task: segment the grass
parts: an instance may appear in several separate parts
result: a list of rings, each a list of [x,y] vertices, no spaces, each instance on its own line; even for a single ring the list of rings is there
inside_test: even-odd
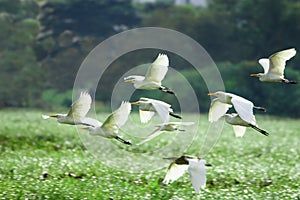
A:
[[[167,133],[137,149],[131,149],[115,142],[117,149],[121,149],[118,153],[122,159],[109,163],[116,154],[104,144],[111,144],[107,139],[89,136],[83,132],[78,132],[74,126],[62,125],[57,124],[55,120],[41,120],[41,111],[17,110],[0,110],[0,117],[1,124],[0,131],[0,199],[281,199],[300,199],[300,147],[299,119],[284,119],[266,116],[258,116],[257,120],[260,126],[270,132],[270,136],[266,137],[252,130],[248,130],[243,138],[236,138],[231,127],[226,124],[217,144],[209,153],[205,154],[206,161],[214,166],[207,169],[207,187],[198,194],[194,192],[189,179],[188,173],[177,181],[167,186],[161,184],[169,161],[162,160],[160,147],[168,143],[168,138],[172,137],[172,133]],[[198,155],[204,140],[205,131],[209,125],[205,116],[200,116],[199,135],[185,152],[191,155]],[[152,130],[153,126],[140,127],[128,127],[124,126],[125,132],[135,132],[132,134],[149,134]],[[161,160],[160,166],[152,170],[138,170],[142,165],[153,164],[151,159]],[[178,156],[178,147],[170,147],[168,151],[172,154]],[[150,151],[151,157],[139,158]],[[184,118],[191,121],[195,116],[189,115]],[[134,142],[137,138],[123,135]],[[131,120],[136,120],[138,115],[134,114]],[[128,173],[126,169],[133,169],[134,173]],[[185,137],[190,140],[190,136]]]

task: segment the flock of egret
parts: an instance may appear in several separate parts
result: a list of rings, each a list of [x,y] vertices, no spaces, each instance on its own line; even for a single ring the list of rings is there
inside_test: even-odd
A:
[[[156,114],[160,117],[163,123],[158,125],[156,130],[146,137],[141,140],[137,145],[141,145],[160,135],[163,131],[184,131],[182,127],[194,124],[194,122],[169,122],[170,116],[181,119],[180,115],[175,114],[170,105],[162,101],[143,97],[136,102],[122,102],[119,108],[110,114],[103,123],[93,118],[86,117],[92,103],[92,97],[86,92],[82,92],[79,97],[72,105],[68,113],[64,114],[42,115],[43,119],[56,118],[59,123],[74,125],[83,125],[82,129],[88,130],[90,135],[97,135],[111,139],[115,139],[127,145],[132,145],[131,142],[125,140],[118,135],[119,130],[126,122],[131,111],[131,104],[135,104],[139,105],[139,112],[141,123],[147,123]],[[242,137],[248,126],[266,136],[270,133],[258,127],[255,117],[253,113],[253,109],[257,109],[265,112],[265,108],[256,106],[250,101],[237,95],[219,91],[207,95],[216,97],[211,102],[208,117],[208,122],[214,122],[224,118],[227,123],[231,124],[237,137]],[[211,166],[203,159],[184,155],[178,158],[166,158],[172,160],[162,183],[168,184],[176,180],[183,175],[185,171],[189,172],[192,185],[198,194],[200,188],[204,188],[206,183],[206,166]],[[164,54],[159,54],[148,70],[145,76],[132,75],[124,78],[124,82],[132,82],[136,89],[151,90],[160,90],[174,95],[174,91],[162,85],[162,82],[168,70],[169,62],[168,56]],[[279,82],[295,84],[296,82],[284,78],[284,70],[287,60],[296,55],[296,50],[292,48],[275,53],[268,58],[263,58],[258,61],[264,69],[264,73],[250,74],[259,78],[259,80],[265,82]],[[232,106],[237,113],[226,113]]]

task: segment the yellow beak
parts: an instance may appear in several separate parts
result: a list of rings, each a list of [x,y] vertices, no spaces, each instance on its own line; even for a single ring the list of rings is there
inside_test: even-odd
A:
[[[216,94],[214,93],[208,93],[208,96],[216,96]]]
[[[136,102],[130,102],[130,104],[136,105],[140,103],[138,101]]]
[[[129,80],[124,80],[124,82],[134,82],[134,80],[132,79],[127,79]]]
[[[251,77],[258,77],[258,75],[256,74],[250,74]]]

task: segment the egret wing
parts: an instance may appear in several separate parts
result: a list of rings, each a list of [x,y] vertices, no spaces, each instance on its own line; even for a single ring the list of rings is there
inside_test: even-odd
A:
[[[234,132],[236,137],[243,137],[246,131],[246,128],[248,128],[244,126],[232,125]]]
[[[132,75],[130,76],[124,77],[124,81],[132,80],[141,81],[142,81],[146,78],[143,76],[136,75]]]
[[[152,118],[155,113],[156,112],[148,111],[139,110],[139,112],[141,123],[146,123]]]
[[[238,96],[234,95],[233,94],[231,101],[234,107],[234,108],[242,120],[246,121],[248,123],[252,124],[256,124],[255,116],[254,116],[253,112],[253,108],[254,106],[252,102],[248,100]]]
[[[124,125],[128,119],[128,117],[131,111],[131,104],[128,102],[122,102],[121,106],[119,108],[109,115],[109,116],[104,122],[102,126],[102,128],[105,128],[113,131],[117,131],[120,127]]]
[[[155,61],[152,63],[147,72],[145,78],[147,81],[151,81],[159,83],[163,80],[168,70],[169,62],[168,56],[164,54],[159,54]]]
[[[81,92],[80,96],[72,105],[70,110],[67,115],[67,116],[71,117],[75,119],[79,119],[85,117],[89,110],[91,106],[92,100],[92,99],[89,93],[85,92]]]
[[[277,75],[282,76],[284,75],[284,71],[286,63],[286,61],[290,59],[296,55],[296,51],[293,47],[292,49],[289,49],[278,52],[274,54],[269,57],[270,61],[270,73],[276,74]]]
[[[214,122],[220,119],[220,117],[222,117],[228,110],[228,109],[232,107],[232,105],[226,104],[219,101],[217,100],[219,99],[213,99],[211,103],[211,105],[210,107],[208,117],[209,115],[209,120],[210,122]]]
[[[200,188],[205,188],[206,184],[206,175],[205,160],[193,159],[188,159],[189,163],[188,169],[190,176],[191,181],[195,191],[199,194]]]
[[[162,103],[154,101],[153,103],[152,101],[152,105],[155,110],[164,123],[167,122],[169,122],[169,117],[170,105],[163,102]]]
[[[195,123],[193,122],[169,122],[165,124],[175,125],[179,125],[186,126],[192,125]]]
[[[175,163],[175,161],[171,163],[168,169],[165,177],[163,181],[164,184],[168,184],[173,182],[180,178],[185,172],[188,168],[188,165],[182,164],[179,165]]]
[[[158,128],[149,135],[143,140],[139,143],[136,145],[140,145],[145,143],[160,135],[162,133],[161,128],[160,126],[159,128]]]
[[[93,118],[86,117],[81,119],[81,123],[79,123],[85,125],[89,126],[96,127],[102,126],[102,123],[99,121]]]
[[[258,60],[259,64],[263,67],[264,71],[264,74],[268,73],[269,69],[270,61],[268,58],[262,58]]]

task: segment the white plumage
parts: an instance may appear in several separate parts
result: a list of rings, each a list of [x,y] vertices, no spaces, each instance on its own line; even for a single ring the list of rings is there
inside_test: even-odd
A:
[[[264,71],[264,73],[252,74],[249,76],[259,77],[259,80],[263,82],[281,82],[295,84],[296,82],[297,81],[292,81],[284,78],[284,69],[285,71],[286,62],[296,55],[296,51],[294,47],[290,49],[284,50],[276,53],[272,55],[268,58],[262,58],[258,60],[259,64],[263,67]]]
[[[174,94],[174,92],[166,87],[162,86],[162,81],[166,75],[167,71],[168,71],[169,61],[168,56],[164,54],[159,54],[155,61],[152,63],[147,72],[145,76],[134,75],[128,76],[124,78],[124,82],[131,82],[133,83],[135,88],[137,89],[152,90],[159,89],[165,92],[169,93]]]
[[[89,93],[87,92],[81,92],[81,93],[78,99],[72,104],[70,109],[68,113],[66,114],[58,114],[46,115],[42,115],[43,120],[44,119],[53,118],[57,118],[57,121],[60,123],[73,125],[77,125],[81,124],[85,125],[86,124],[101,125],[101,122],[98,121],[94,119],[86,117],[86,115],[91,107],[92,99]]]
[[[205,160],[196,157],[186,156],[181,156],[173,161],[169,166],[167,172],[163,181],[164,184],[168,184],[173,182],[180,178],[186,171],[188,171],[190,175],[190,179],[193,187],[196,192],[199,193],[200,189],[201,188],[205,188],[206,182],[206,166],[210,166],[211,165],[207,165]]]
[[[173,113],[173,108],[172,110],[171,105],[159,100],[152,99],[148,98],[141,97],[138,102],[131,102],[131,104],[135,104],[139,105],[139,109],[140,119],[142,123],[146,123],[152,118],[155,113],[157,113],[164,123],[169,122],[169,115],[173,116],[174,117],[182,119],[181,118],[181,117]]]
[[[242,137],[244,134],[246,130],[246,127],[250,127],[263,134],[267,136],[268,134],[266,131],[261,129],[257,126],[256,121],[254,122],[256,123],[251,123],[247,122],[240,117],[237,113],[233,113],[231,114],[225,114],[224,116],[227,123],[232,125],[235,133],[236,137]],[[255,121],[255,116],[254,119]]]
[[[250,101],[242,97],[238,96],[234,94],[233,94],[220,91],[216,92],[207,94],[210,96],[215,96],[218,98],[213,99],[209,110],[209,121],[212,122],[216,121],[226,113],[229,108],[233,105],[236,111],[243,120],[250,124],[256,124],[255,116],[254,116],[253,112],[253,108],[254,108],[265,111],[265,109],[261,107],[257,107]]]
[[[163,131],[176,131],[176,130],[180,131],[184,131],[184,130],[179,128],[182,126],[187,126],[192,125],[195,123],[193,122],[168,122],[161,124],[157,125],[158,128],[155,130],[143,140],[139,143],[136,145],[140,145],[153,139],[163,133]]]
[[[118,132],[120,128],[121,127],[125,124],[131,111],[131,104],[128,102],[122,102],[121,106],[107,117],[103,124],[100,126],[96,126],[96,127],[91,124],[82,129],[87,129],[91,135],[98,135],[107,138],[113,138],[125,144],[131,145],[130,141],[126,141],[118,136]]]

